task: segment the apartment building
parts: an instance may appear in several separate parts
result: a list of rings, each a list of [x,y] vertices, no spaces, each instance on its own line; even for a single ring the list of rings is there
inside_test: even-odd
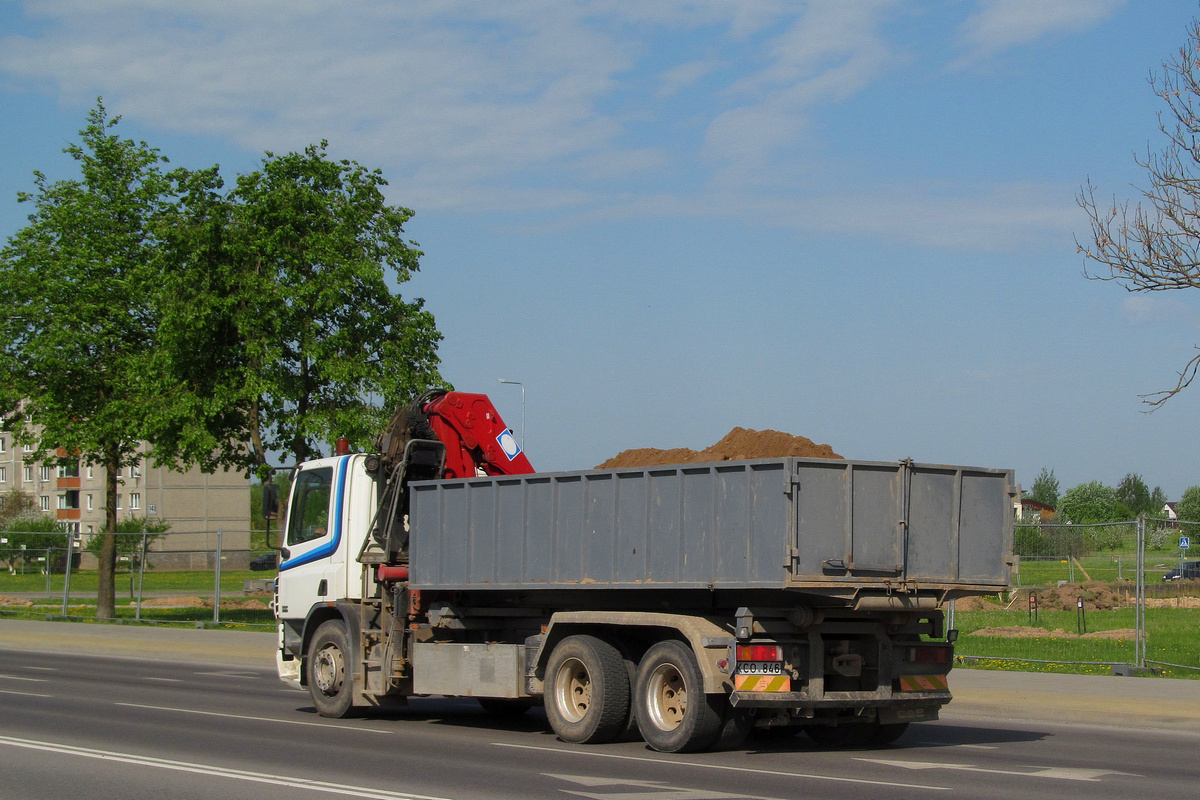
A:
[[[223,550],[249,550],[250,519],[250,481],[244,474],[225,471],[207,475],[194,468],[183,473],[150,466],[144,455],[150,448],[144,443],[139,449],[143,456],[135,463],[121,470],[116,508],[120,518],[145,516],[170,522],[170,534],[154,546],[161,552],[211,550],[215,545],[215,532],[221,530]],[[42,459],[43,454],[28,446],[15,444],[10,433],[0,432],[0,492],[24,491],[35,499],[40,510],[64,522],[70,530],[87,536],[105,529],[106,470],[101,467],[66,461],[67,453],[61,449],[54,458]]]

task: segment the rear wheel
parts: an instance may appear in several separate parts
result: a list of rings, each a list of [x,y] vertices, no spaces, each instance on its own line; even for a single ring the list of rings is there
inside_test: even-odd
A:
[[[725,720],[722,705],[725,698],[705,695],[702,675],[690,649],[679,641],[666,641],[653,645],[640,662],[636,684],[636,712],[639,730],[645,740],[653,749],[664,752],[693,752],[707,749],[718,740]]]
[[[306,661],[307,685],[315,707],[320,715],[325,717],[340,718],[350,715],[353,704],[353,683],[348,667],[350,659],[347,634],[344,624],[337,620],[328,620],[318,627],[310,643]]]
[[[616,648],[600,639],[587,635],[578,635],[565,638],[552,651],[546,670],[544,702],[548,719],[555,733],[564,741],[583,744],[613,742],[625,729],[629,713],[630,697],[629,678],[624,660]]]

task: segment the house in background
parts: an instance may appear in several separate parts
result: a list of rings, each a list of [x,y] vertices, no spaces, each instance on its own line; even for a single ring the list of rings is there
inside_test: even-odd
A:
[[[143,455],[150,449],[145,442],[138,448],[144,457],[121,471],[116,509],[119,518],[144,517],[170,522],[170,534],[154,544],[156,568],[206,568],[196,561],[209,561],[216,544],[216,532],[221,530],[223,551],[250,551],[250,480],[244,473],[225,471],[207,474],[195,469],[177,473],[164,467],[151,467]],[[69,530],[85,537],[104,530],[105,512],[106,469],[67,461],[67,452],[61,449],[51,459],[27,446],[14,445],[11,434],[0,432],[0,493],[23,491],[33,497],[39,509],[63,522]]]
[[[1055,507],[1030,498],[1021,498],[1018,513],[1018,519],[1023,522],[1035,524],[1050,522],[1055,512]]]

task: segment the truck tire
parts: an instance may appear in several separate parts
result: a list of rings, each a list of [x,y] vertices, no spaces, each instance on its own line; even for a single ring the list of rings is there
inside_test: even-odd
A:
[[[342,718],[349,716],[353,705],[353,684],[350,668],[350,653],[345,625],[339,620],[328,620],[318,627],[310,642],[306,664],[308,689],[318,713],[323,717]]]
[[[587,635],[576,635],[565,638],[552,651],[546,670],[544,702],[547,717],[553,730],[563,741],[581,744],[607,743],[615,740],[625,730],[630,706],[630,685],[626,665],[617,649],[603,640]]]
[[[640,663],[636,682],[635,703],[639,730],[648,745],[661,752],[693,752],[705,750],[713,745],[721,734],[724,722],[723,707],[727,699],[704,694],[703,677],[691,651],[686,645],[674,640],[657,643],[648,650]]]

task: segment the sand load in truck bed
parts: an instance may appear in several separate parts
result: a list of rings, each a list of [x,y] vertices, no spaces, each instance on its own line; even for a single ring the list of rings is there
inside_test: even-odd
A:
[[[828,444],[818,444],[805,437],[772,430],[758,430],[735,427],[718,442],[700,451],[684,448],[661,449],[655,448],[641,448],[626,450],[598,465],[596,469],[651,466],[690,463],[702,463],[733,460],[791,457],[842,459]]]
[[[924,589],[994,591],[1008,584],[1012,534],[1013,475],[1007,470],[889,462],[781,458],[412,483],[411,487],[410,546],[411,586],[416,589],[667,588],[852,590],[903,591],[914,586]]]

